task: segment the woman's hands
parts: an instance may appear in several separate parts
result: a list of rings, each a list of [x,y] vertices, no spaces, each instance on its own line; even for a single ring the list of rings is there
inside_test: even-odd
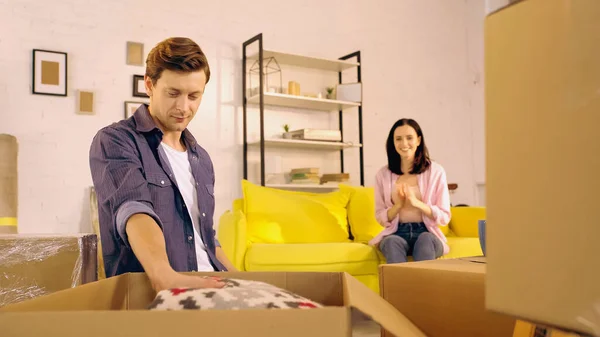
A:
[[[414,207],[418,207],[420,202],[415,195],[415,194],[412,188],[405,184],[402,184],[402,192],[405,197],[405,199],[406,203]]]
[[[393,205],[388,211],[388,221],[392,221],[392,219],[396,217],[400,210],[404,205],[408,205],[418,209],[426,216],[432,218],[432,212],[431,208],[426,204],[417,198],[413,189],[405,183],[399,183],[397,182],[394,189],[391,194]]]
[[[416,207],[419,205],[419,201],[414,192],[414,190],[404,183],[396,183],[395,189],[392,193],[392,201],[394,205],[400,208],[405,204]]]
[[[402,193],[404,196],[404,203],[409,205],[420,210],[424,215],[430,218],[433,218],[433,213],[431,207],[422,201],[417,198],[412,188],[405,184],[401,184]]]
[[[404,189],[405,184],[403,183],[396,183],[395,185],[395,189],[391,194],[393,204],[399,208],[403,206],[405,198],[405,191],[404,193],[405,187]]]
[[[402,187],[403,184],[396,182],[394,188],[391,192],[391,198],[394,205],[387,210],[387,215],[388,221],[392,221],[398,214],[400,210],[403,206],[405,197],[404,193],[404,189]]]

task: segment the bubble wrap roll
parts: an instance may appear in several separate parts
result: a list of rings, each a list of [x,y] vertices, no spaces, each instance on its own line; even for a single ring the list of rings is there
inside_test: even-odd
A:
[[[18,188],[17,162],[18,148],[17,141],[15,137],[7,134],[0,134],[0,233],[17,233]]]

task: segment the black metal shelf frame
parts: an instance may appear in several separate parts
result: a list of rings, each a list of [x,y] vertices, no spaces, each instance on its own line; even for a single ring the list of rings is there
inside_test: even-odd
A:
[[[248,103],[247,98],[247,47],[252,44],[258,42],[259,105],[260,121],[260,174],[261,186],[265,186],[265,144],[264,121],[264,96],[263,39],[262,33],[253,37],[243,43],[242,78],[243,86],[242,90],[243,96],[243,178],[248,180],[248,150],[247,131],[248,127],[247,122],[247,107]],[[360,182],[360,186],[364,186],[364,153],[363,130],[362,102],[358,109],[358,118],[359,144],[362,144],[359,148]],[[357,71],[357,82],[361,83],[361,56],[360,51],[357,51],[341,57],[338,60],[348,60],[354,58],[359,65],[356,67]],[[343,110],[339,110],[339,129],[341,133],[343,142]],[[340,167],[342,174],[344,171],[344,148],[340,152]],[[343,83],[341,70],[338,77],[340,85]]]

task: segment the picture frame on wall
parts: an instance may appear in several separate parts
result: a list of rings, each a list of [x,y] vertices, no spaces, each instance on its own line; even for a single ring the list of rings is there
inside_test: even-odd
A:
[[[126,101],[125,104],[125,110],[124,115],[125,119],[127,119],[131,117],[142,104],[147,104],[144,102],[138,102],[130,101]]]
[[[139,42],[128,41],[126,49],[126,64],[130,65],[139,66],[144,66],[144,44]]]
[[[148,98],[149,97],[146,91],[144,81],[144,76],[142,75],[133,75],[133,96],[136,97]]]
[[[67,53],[62,52],[38,49],[33,49],[32,90],[32,94],[59,96],[67,96]]]
[[[77,106],[76,113],[80,115],[95,115],[95,94],[93,91],[79,90],[77,92]]]

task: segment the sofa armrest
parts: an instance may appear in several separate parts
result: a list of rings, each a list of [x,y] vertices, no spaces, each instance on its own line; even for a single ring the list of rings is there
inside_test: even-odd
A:
[[[486,207],[473,207],[469,206],[467,207],[451,207],[451,219],[449,225],[452,232],[459,237],[479,237],[478,220],[482,220],[486,219]]]
[[[217,232],[217,237],[225,254],[236,268],[241,271],[245,270],[245,265],[244,261],[247,248],[246,231],[247,233],[246,220],[244,213],[238,209],[233,211],[227,211],[219,218],[219,226]]]

